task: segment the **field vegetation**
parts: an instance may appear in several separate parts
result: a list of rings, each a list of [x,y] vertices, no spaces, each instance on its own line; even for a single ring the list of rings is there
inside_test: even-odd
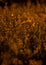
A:
[[[28,2],[27,5],[24,5],[22,6],[16,3],[14,3],[10,6],[5,5],[3,9],[2,8],[0,5],[0,65],[46,65],[46,5],[38,3],[36,4],[38,5],[31,4],[33,3]]]

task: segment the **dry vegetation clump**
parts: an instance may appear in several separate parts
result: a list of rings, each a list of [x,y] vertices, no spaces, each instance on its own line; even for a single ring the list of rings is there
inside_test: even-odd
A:
[[[29,65],[42,65],[42,64],[41,60],[38,61],[34,60],[29,60]]]
[[[16,4],[12,4],[9,10],[8,6],[5,6],[3,10],[2,9],[0,6],[0,12],[1,10],[0,15],[0,65],[46,65],[46,6],[44,5],[41,6],[39,3],[37,6],[33,5],[27,6],[23,6],[23,9],[20,5]]]

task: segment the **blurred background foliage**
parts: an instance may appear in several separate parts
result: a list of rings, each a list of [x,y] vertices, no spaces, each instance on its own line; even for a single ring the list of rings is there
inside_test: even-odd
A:
[[[8,4],[5,5],[3,9],[2,8],[0,5],[0,60],[1,64],[0,65],[40,65],[38,64],[43,65],[41,64],[46,65],[45,62],[46,64],[46,5],[44,4],[37,3],[37,5],[33,4],[33,3],[28,2],[26,6],[25,5],[21,6],[21,5],[17,3],[13,3],[9,6],[6,5]],[[30,3],[30,5],[28,4]]]

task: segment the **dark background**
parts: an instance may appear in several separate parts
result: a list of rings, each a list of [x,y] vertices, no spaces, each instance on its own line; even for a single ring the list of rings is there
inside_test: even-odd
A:
[[[46,4],[46,0],[0,0],[0,6],[4,7],[7,2],[8,7],[9,6],[13,3],[17,3],[23,5],[24,4],[25,5],[29,2],[33,3],[33,4],[37,5],[38,1],[40,4],[44,4],[42,3]]]

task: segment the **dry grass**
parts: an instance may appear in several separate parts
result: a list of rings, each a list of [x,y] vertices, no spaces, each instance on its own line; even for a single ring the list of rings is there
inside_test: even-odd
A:
[[[46,54],[44,54],[46,50],[46,32],[45,34],[46,30],[46,6],[44,5],[42,5],[38,4],[37,6],[33,5],[23,6],[23,8],[18,4],[12,4],[8,9],[8,6],[5,6],[3,10],[2,9],[0,6],[0,53],[1,51],[0,56],[0,62],[2,62],[1,65],[25,65],[23,64],[30,65],[42,65],[42,59],[37,60],[39,58],[39,54],[41,54],[41,56],[43,59],[46,55]],[[36,60],[33,60],[32,61],[32,57],[37,57],[37,59],[33,58],[34,59]]]

